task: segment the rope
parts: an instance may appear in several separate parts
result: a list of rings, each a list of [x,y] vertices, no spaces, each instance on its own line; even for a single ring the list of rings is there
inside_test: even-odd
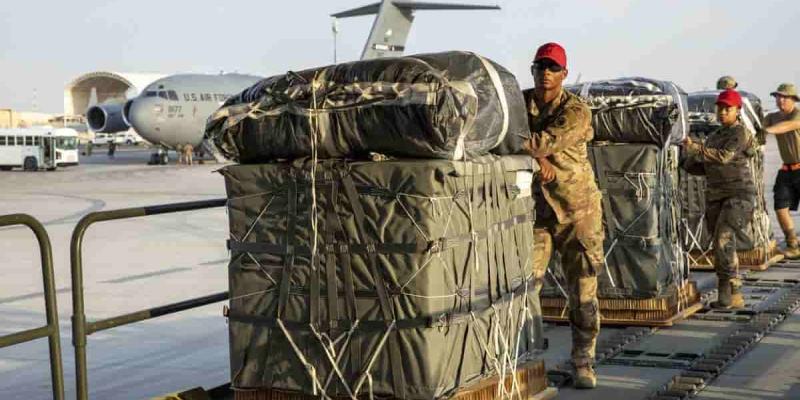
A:
[[[313,384],[312,393],[315,396],[319,395],[322,399],[330,399],[330,397],[325,393],[324,388],[319,380],[318,380],[315,367],[308,362],[302,352],[295,343],[292,337],[284,325],[282,320],[279,318],[275,320],[281,329],[294,352],[296,356],[305,368],[311,379]]]

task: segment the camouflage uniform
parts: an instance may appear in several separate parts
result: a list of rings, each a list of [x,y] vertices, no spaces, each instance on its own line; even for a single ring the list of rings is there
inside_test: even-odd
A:
[[[722,280],[738,279],[738,265],[736,237],[737,233],[745,229],[752,216],[755,207],[756,187],[750,165],[751,159],[755,154],[757,144],[751,134],[740,123],[730,127],[722,127],[708,136],[705,143],[693,142],[686,146],[688,161],[703,164],[707,182],[706,199],[706,221],[709,232],[713,232],[713,241],[715,268],[718,278]]]
[[[534,250],[534,275],[543,276],[553,251],[557,251],[561,258],[561,263],[567,282],[568,301],[573,343],[572,360],[576,366],[592,365],[594,361],[596,340],[600,327],[597,296],[597,276],[603,265],[603,243],[604,235],[602,226],[601,195],[596,185],[593,171],[587,157],[587,142],[592,139],[591,112],[584,102],[571,93],[564,91],[551,103],[540,109],[533,99],[533,91],[525,92],[529,115],[529,123],[532,133],[531,148],[533,157],[545,157],[554,166],[556,179],[552,182],[534,187],[537,199],[536,244]]]

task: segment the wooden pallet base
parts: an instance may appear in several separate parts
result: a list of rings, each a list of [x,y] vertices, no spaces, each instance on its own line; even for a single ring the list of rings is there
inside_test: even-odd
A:
[[[524,362],[516,371],[517,389],[509,400],[544,400],[553,398],[558,391],[548,390],[545,365],[542,360]],[[260,389],[234,389],[234,400],[318,400],[319,396],[295,392],[264,388]],[[492,400],[500,398],[497,392],[500,377],[496,376],[482,380],[476,384],[461,390],[448,398],[454,400]],[[507,376],[504,383],[508,391],[512,388],[512,376]],[[333,397],[342,400],[349,399],[349,397]],[[365,394],[358,397],[366,399],[369,395]],[[386,400],[391,398],[382,398]]]
[[[683,289],[671,295],[658,298],[642,299],[599,299],[600,312],[602,325],[627,325],[660,327],[671,326],[677,321],[687,318],[703,308],[694,282],[688,282]],[[543,319],[549,322],[568,323],[566,299],[562,298],[555,298],[541,297]]]
[[[744,269],[758,271],[762,271],[784,259],[783,254],[777,249],[777,244],[774,240],[770,242],[768,252],[761,248],[745,251],[738,251],[737,256],[740,265],[739,269]],[[690,252],[691,270],[702,271],[714,271],[714,256],[709,252],[704,253],[696,250]]]
[[[752,265],[740,264],[739,268],[742,269],[754,271],[763,271],[776,264],[783,260],[784,256],[781,254],[776,254],[767,261],[760,264]],[[715,271],[713,264],[704,263],[702,264],[695,264],[690,267],[692,271]]]

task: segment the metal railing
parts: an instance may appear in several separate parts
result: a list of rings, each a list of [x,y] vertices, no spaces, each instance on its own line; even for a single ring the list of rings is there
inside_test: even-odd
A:
[[[60,343],[60,336],[58,314],[52,257],[52,249],[49,237],[44,227],[38,220],[27,214],[12,214],[0,216],[0,227],[16,225],[24,225],[30,228],[35,235],[39,245],[43,278],[44,293],[47,325],[41,327],[18,332],[0,337],[0,348],[8,347],[42,338],[48,337],[52,388],[53,398],[59,400],[64,400],[64,382]]]
[[[88,399],[88,377],[86,352],[87,336],[96,332],[190,309],[210,304],[228,299],[228,292],[223,292],[117,316],[95,321],[87,322],[84,309],[82,246],[84,234],[91,225],[98,222],[205,209],[225,206],[227,199],[211,200],[188,202],[162,205],[95,212],[88,214],[81,219],[73,231],[70,247],[73,307],[72,323],[73,341],[75,356],[77,399],[82,400]]]

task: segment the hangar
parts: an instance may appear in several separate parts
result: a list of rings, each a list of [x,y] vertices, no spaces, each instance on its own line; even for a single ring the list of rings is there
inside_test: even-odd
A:
[[[103,71],[96,71],[83,74],[67,84],[64,90],[64,116],[85,115],[86,111],[91,105],[112,102],[122,103],[127,99],[137,96],[142,89],[152,82],[165,76],[165,74],[149,73],[130,73]]]

